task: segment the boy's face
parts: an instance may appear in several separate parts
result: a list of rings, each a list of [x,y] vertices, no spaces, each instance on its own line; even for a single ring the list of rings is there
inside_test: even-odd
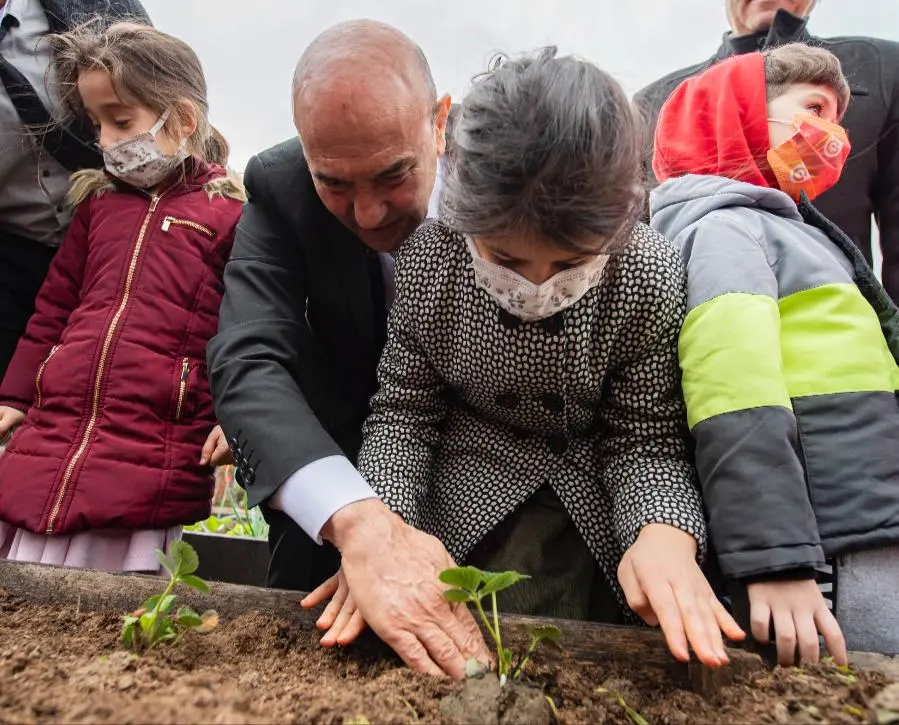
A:
[[[838,96],[830,87],[803,83],[792,85],[785,93],[768,102],[768,109],[770,146],[774,148],[789,140],[796,132],[792,122],[796,114],[806,114],[816,116],[833,123],[838,123]]]

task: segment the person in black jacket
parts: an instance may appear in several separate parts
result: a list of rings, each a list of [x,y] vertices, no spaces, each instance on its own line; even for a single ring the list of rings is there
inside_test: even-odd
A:
[[[89,127],[59,126],[52,121],[57,115],[57,95],[47,77],[51,49],[40,39],[49,34],[62,33],[83,22],[92,21],[108,24],[125,18],[149,24],[150,20],[139,0],[0,0],[0,380],[34,309],[34,302],[50,263],[69,223],[69,212],[64,203],[70,174],[81,169],[102,167],[102,157],[92,144],[93,134]]]
[[[899,43],[867,37],[818,38],[809,33],[806,22],[817,0],[782,0],[777,3],[760,3],[749,0],[725,0],[731,31],[725,34],[721,46],[711,59],[672,73],[642,89],[633,99],[648,119],[649,133],[646,158],[647,178],[653,186],[657,183],[651,169],[654,131],[661,106],[679,84],[728,56],[756,51],[793,42],[801,42],[825,48],[838,57],[850,85],[852,96],[843,124],[849,134],[853,150],[838,184],[815,201],[816,206],[854,241],[870,264],[872,260],[872,213],[877,221],[883,258],[883,284],[893,300],[899,300]]]
[[[376,368],[385,340],[388,309],[393,297],[393,252],[426,219],[437,174],[451,98],[439,98],[422,51],[397,29],[371,21],[353,21],[325,30],[305,51],[294,76],[294,117],[299,136],[252,157],[244,177],[249,199],[236,232],[233,252],[225,273],[225,288],[218,333],[208,347],[209,378],[218,417],[230,443],[238,482],[246,488],[251,506],[260,504],[270,526],[269,586],[310,592],[338,570],[338,549],[365,622],[417,670],[463,676],[466,658],[487,658],[486,647],[470,613],[445,602],[434,569],[454,566],[438,539],[418,531],[387,510],[355,468],[370,399],[377,389]],[[361,617],[347,628],[346,638],[323,636],[322,645],[344,644],[363,626]],[[327,608],[319,624],[329,630],[340,603]]]

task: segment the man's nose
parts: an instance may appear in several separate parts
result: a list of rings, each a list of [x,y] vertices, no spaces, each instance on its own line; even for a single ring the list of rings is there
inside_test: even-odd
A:
[[[387,213],[387,204],[381,198],[374,194],[362,192],[358,193],[354,201],[354,214],[357,225],[363,229],[373,229],[381,226]]]

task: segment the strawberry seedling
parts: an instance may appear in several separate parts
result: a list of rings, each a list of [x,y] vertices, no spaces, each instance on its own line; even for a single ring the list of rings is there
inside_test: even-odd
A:
[[[156,555],[162,566],[169,574],[169,582],[164,591],[147,599],[139,609],[123,616],[121,640],[125,647],[139,652],[148,650],[162,642],[179,640],[187,630],[193,630],[204,634],[214,629],[218,622],[218,616],[212,609],[200,615],[185,605],[172,612],[176,597],[174,593],[175,587],[180,584],[205,592],[209,591],[208,583],[194,575],[199,565],[198,556],[192,546],[182,541],[175,541],[170,544],[167,554],[157,549]]]
[[[486,572],[470,566],[444,570],[439,576],[442,582],[452,587],[444,592],[445,599],[452,603],[469,603],[474,605],[484,626],[494,642],[497,652],[497,669],[501,685],[505,684],[508,679],[520,679],[525,666],[542,643],[554,643],[562,632],[552,624],[533,627],[528,630],[531,640],[528,647],[513,665],[513,652],[503,645],[498,612],[496,594],[530,577],[514,571],[498,572]],[[489,596],[492,613],[492,624],[483,606],[483,600]]]

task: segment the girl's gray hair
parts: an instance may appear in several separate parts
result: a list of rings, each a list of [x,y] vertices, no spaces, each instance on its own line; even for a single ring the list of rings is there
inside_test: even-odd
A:
[[[459,231],[477,237],[512,233],[537,234],[551,239],[558,248],[577,253],[611,253],[625,243],[645,204],[641,162],[643,133],[640,118],[616,80],[590,63],[570,57],[556,57],[556,47],[546,47],[530,57],[511,60],[499,57],[464,98],[454,128],[443,202],[448,221]]]

